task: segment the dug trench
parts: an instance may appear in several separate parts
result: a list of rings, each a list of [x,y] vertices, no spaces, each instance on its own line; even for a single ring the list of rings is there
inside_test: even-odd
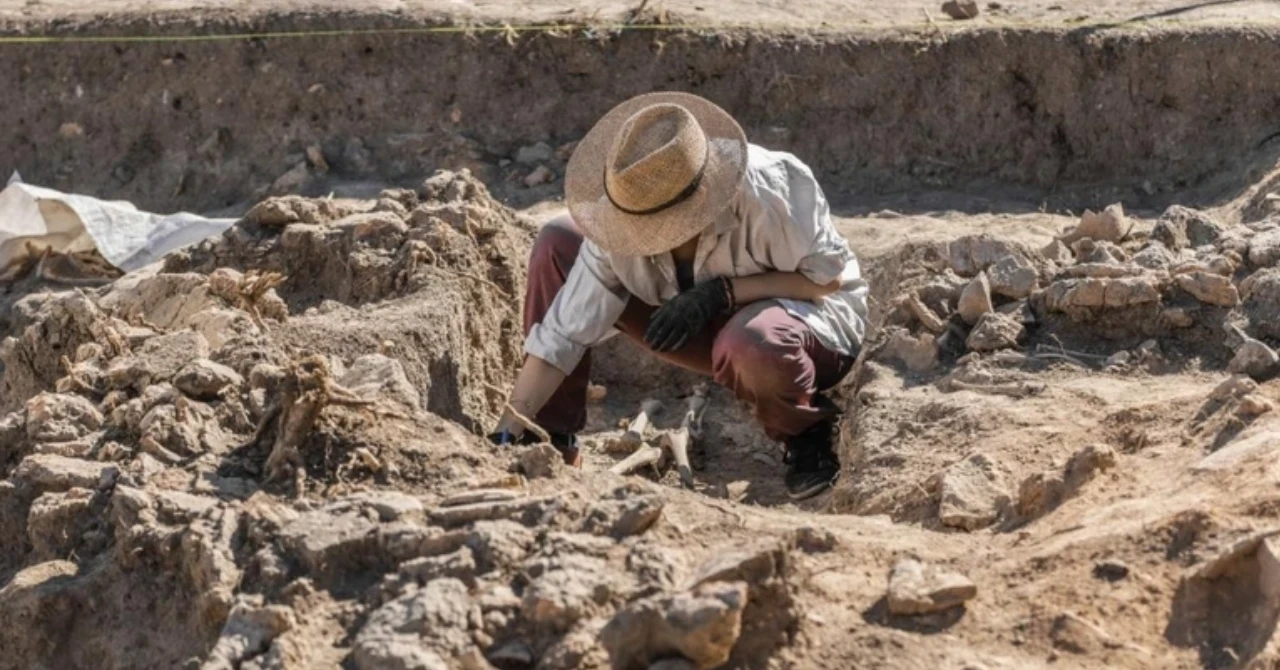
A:
[[[397,177],[376,139],[366,198],[257,197],[247,189],[182,191],[199,210],[249,196],[253,205],[228,233],[98,287],[65,287],[27,275],[7,287],[0,361],[0,668],[747,668],[1264,668],[1280,662],[1280,495],[1276,491],[1277,312],[1280,308],[1280,219],[1274,218],[1275,155],[1244,152],[1249,169],[1226,169],[1250,129],[1209,124],[1186,146],[1205,163],[1168,165],[1163,144],[1115,155],[1092,143],[1045,160],[1079,184],[1091,165],[1111,184],[1069,191],[1094,209],[1085,215],[1055,214],[974,197],[932,196],[968,213],[916,204],[837,218],[873,285],[873,327],[858,369],[833,394],[844,411],[840,449],[844,472],[835,492],[798,506],[784,501],[778,448],[753,430],[748,411],[721,390],[711,388],[688,490],[668,458],[624,476],[608,472],[637,445],[625,442],[625,425],[647,399],[663,403],[643,439],[656,445],[679,423],[697,379],[647,361],[621,341],[597,351],[585,468],[565,469],[548,448],[497,449],[479,436],[498,414],[521,354],[520,294],[538,217],[510,209],[470,172],[446,171],[390,189],[369,187],[440,166],[476,168],[509,203],[543,198],[555,183],[514,189],[535,163],[428,154]],[[276,145],[235,143],[220,168],[254,185]],[[526,151],[555,178],[563,169],[552,140],[571,140],[590,116],[576,108],[560,130]],[[155,166],[134,172],[145,180],[102,188],[161,204],[172,174]],[[319,175],[309,139],[297,139],[299,190],[349,184],[353,174]],[[834,192],[876,171],[889,151],[844,171],[815,159]],[[1012,143],[962,162],[978,174],[1012,150]],[[1109,171],[1141,168],[1163,187],[1145,190]],[[817,117],[796,117],[797,152],[821,157],[804,131]],[[1016,188],[1046,188],[1034,171],[1004,175]],[[746,110],[748,124],[765,133],[766,112]],[[892,171],[895,189],[922,176]],[[967,36],[928,49],[961,49]],[[1241,102],[1240,119],[1263,119]],[[868,198],[892,198],[884,182]]]

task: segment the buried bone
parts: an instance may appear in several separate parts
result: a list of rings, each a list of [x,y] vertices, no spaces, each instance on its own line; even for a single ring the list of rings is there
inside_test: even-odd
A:
[[[659,466],[668,452],[675,463],[683,485],[687,488],[692,488],[693,484],[692,470],[688,454],[690,443],[701,439],[703,435],[702,421],[706,409],[709,386],[705,383],[701,383],[694,387],[693,393],[689,396],[687,409],[679,427],[671,431],[665,431],[659,438],[660,447],[642,443],[640,447],[627,457],[609,469],[612,474],[625,475],[649,465]],[[645,401],[641,412],[633,426],[642,418],[648,423],[646,408],[652,408],[657,401]]]

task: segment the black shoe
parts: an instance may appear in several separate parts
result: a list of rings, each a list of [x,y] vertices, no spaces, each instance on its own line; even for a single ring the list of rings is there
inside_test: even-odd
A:
[[[813,497],[829,489],[839,476],[840,466],[833,446],[834,440],[835,420],[822,422],[805,432],[786,441],[784,460],[788,467],[785,477],[785,483],[790,499],[801,500]]]

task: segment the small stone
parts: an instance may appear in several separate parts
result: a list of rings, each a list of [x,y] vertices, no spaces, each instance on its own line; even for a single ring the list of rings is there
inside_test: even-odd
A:
[[[1280,356],[1266,344],[1260,341],[1250,338],[1245,340],[1236,350],[1229,364],[1229,371],[1233,374],[1243,374],[1259,381],[1264,381],[1274,376],[1280,363]]]
[[[1133,256],[1133,261],[1136,265],[1148,269],[1157,270],[1167,268],[1173,265],[1176,259],[1174,255],[1163,243],[1153,242]]]
[[[890,613],[897,615],[919,615],[943,611],[962,605],[977,595],[976,585],[964,575],[912,559],[905,559],[897,562],[890,572],[888,583],[887,605]]]
[[[988,277],[985,272],[979,274],[963,291],[960,297],[958,308],[959,313],[966,323],[972,325],[976,324],[983,315],[993,312],[994,308],[991,299],[991,290]]]
[[[941,11],[954,20],[967,20],[975,18],[979,15],[979,8],[976,0],[948,0],[941,5]]]
[[[241,386],[244,378],[229,367],[204,359],[196,359],[180,369],[173,379],[173,384],[177,389],[190,397],[200,400],[216,400],[225,388]]]
[[[531,188],[554,181],[555,177],[554,172],[544,165],[540,165],[526,176],[523,181],[526,186]]]
[[[1085,237],[1072,244],[1073,252],[1080,263],[1107,265],[1116,265],[1127,261],[1128,257],[1124,250],[1113,243]]]
[[[519,456],[519,467],[521,472],[530,478],[555,478],[565,469],[564,457],[556,448],[549,444],[537,444],[524,449]]]
[[[939,349],[935,336],[929,332],[914,336],[904,329],[895,329],[889,336],[884,348],[884,355],[889,358],[899,360],[914,372],[924,372],[932,369],[937,366]]]
[[[1080,222],[1071,232],[1064,236],[1064,240],[1068,245],[1082,239],[1088,238],[1098,242],[1104,242],[1117,243],[1127,235],[1132,226],[1125,215],[1123,207],[1120,203],[1115,203],[1104,209],[1100,214],[1087,210],[1082,217]]]
[[[994,463],[983,454],[974,454],[948,468],[942,478],[940,489],[941,498],[939,517],[943,525],[973,531],[993,524],[1011,501],[1004,486],[1002,477]]]
[[[839,543],[838,539],[831,531],[813,526],[802,526],[796,530],[796,543],[799,548],[807,553],[825,553],[834,550]]]
[[[1025,334],[1025,328],[1021,322],[1006,314],[994,313],[985,314],[970,333],[965,343],[971,351],[988,352],[1015,347]]]
[[[522,147],[518,149],[515,158],[516,162],[523,164],[530,165],[548,162],[556,158],[556,152],[550,145],[544,142],[539,142],[532,145]]]
[[[1238,291],[1232,282],[1231,278],[1208,272],[1199,271],[1190,273],[1177,275],[1176,280],[1178,286],[1192,295],[1198,300],[1205,303],[1219,306],[1232,307],[1240,303]]]
[[[306,148],[307,158],[317,175],[324,175],[328,173],[330,168],[321,148],[319,145],[311,145]]]
[[[65,492],[48,492],[37,497],[31,505],[27,519],[27,533],[35,558],[46,560],[68,555],[81,539],[92,517],[90,509],[95,492],[84,488],[72,488]]]
[[[465,585],[456,579],[443,578],[430,581],[422,588],[393,599],[372,612],[356,637],[352,657],[357,670],[384,670],[390,668],[425,670],[445,669],[453,666],[434,659],[442,657],[458,657],[475,647],[468,630],[474,604]]]
[[[554,569],[550,569],[533,579],[523,594],[521,613],[528,622],[557,631],[566,631],[579,621],[594,616],[610,595],[610,589],[604,579],[607,571],[602,560],[578,555],[562,560]]]
[[[1280,269],[1268,268],[1255,273],[1241,282],[1240,291],[1245,300],[1244,310],[1248,317],[1252,329],[1259,337],[1280,338]]]
[[[1105,362],[1105,367],[1122,367],[1127,365],[1131,362],[1132,356],[1128,351],[1120,351],[1108,357]]]
[[[1055,239],[1047,245],[1041,251],[1041,255],[1048,260],[1059,265],[1069,265],[1075,261],[1073,253],[1069,246],[1065,244],[1059,239]]]
[[[587,400],[589,403],[596,404],[602,403],[607,396],[608,390],[606,386],[598,384],[590,383],[587,390]]]
[[[699,586],[691,591],[670,596],[662,596],[634,602],[618,612],[600,632],[600,642],[608,653],[612,667],[622,670],[641,669],[664,658],[676,656],[689,660],[696,668],[713,668],[725,665],[742,631],[742,615],[748,603],[748,586],[741,582],[710,582]]]
[[[1121,646],[1098,626],[1070,612],[1066,612],[1056,618],[1049,634],[1055,649],[1075,654],[1091,654]]]
[[[1027,298],[1037,287],[1038,277],[1036,270],[1027,260],[1020,256],[1009,256],[991,266],[987,271],[991,291],[996,294],[1015,299]]]
[[[474,579],[477,569],[473,551],[465,546],[452,553],[439,556],[424,556],[401,563],[398,570],[400,575],[408,579],[412,579],[424,584],[433,580],[443,578],[453,578],[467,582]]]
[[[1093,569],[1093,576],[1098,579],[1110,582],[1115,582],[1124,579],[1129,575],[1130,571],[1128,566],[1125,562],[1118,559],[1109,559],[1096,563]]]
[[[598,501],[590,507],[584,520],[583,530],[589,533],[606,534],[620,540],[627,537],[643,533],[655,524],[662,515],[664,504],[662,497],[656,494],[625,494],[621,499]]]
[[[1254,417],[1274,411],[1275,405],[1268,399],[1255,394],[1250,394],[1241,398],[1239,406],[1237,409],[1237,415],[1243,417]]]
[[[80,124],[73,122],[66,122],[60,125],[58,133],[62,138],[68,139],[82,137],[84,136],[84,128]]]

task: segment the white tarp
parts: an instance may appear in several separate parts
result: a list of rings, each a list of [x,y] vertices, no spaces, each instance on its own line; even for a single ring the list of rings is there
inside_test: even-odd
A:
[[[188,213],[161,215],[140,211],[129,202],[101,200],[21,183],[20,177],[15,173],[0,195],[0,272],[28,254],[28,241],[38,252],[50,246],[53,251],[66,253],[96,250],[111,264],[124,271],[132,271],[153,263],[169,253],[223,232],[234,223],[236,219],[211,219]]]

